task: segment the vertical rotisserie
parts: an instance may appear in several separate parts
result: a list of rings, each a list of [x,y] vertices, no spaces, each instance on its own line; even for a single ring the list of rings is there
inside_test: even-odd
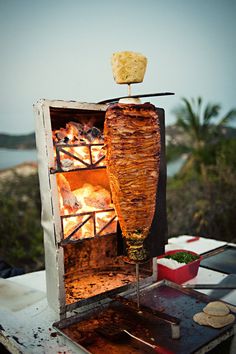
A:
[[[143,104],[118,104],[111,106],[107,109],[104,128],[104,133],[106,152],[106,161],[113,201],[120,224],[122,232],[124,238],[129,259],[137,262],[147,260],[148,254],[144,242],[148,235],[151,227],[156,205],[156,197],[159,174],[160,151],[161,147],[160,140],[160,132],[158,116],[155,107],[148,103]]]

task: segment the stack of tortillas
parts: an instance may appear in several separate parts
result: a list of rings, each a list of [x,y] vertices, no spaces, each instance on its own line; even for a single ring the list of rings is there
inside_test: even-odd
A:
[[[222,302],[218,301],[214,301],[209,303],[203,308],[203,312],[196,313],[193,317],[193,320],[197,323],[201,325],[210,326],[214,328],[221,328],[234,322],[235,321],[235,317],[234,315],[230,313],[230,310],[228,306]]]

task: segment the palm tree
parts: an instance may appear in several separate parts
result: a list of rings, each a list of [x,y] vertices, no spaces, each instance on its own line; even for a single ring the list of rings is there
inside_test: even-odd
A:
[[[188,152],[188,156],[184,165],[180,172],[185,173],[189,168],[194,166],[195,168],[200,170],[201,175],[206,177],[206,170],[204,160],[204,153],[209,144],[213,144],[223,137],[223,128],[236,117],[236,109],[232,109],[222,117],[218,117],[222,106],[215,104],[208,103],[204,108],[201,96],[200,98],[188,100],[185,98],[182,99],[183,105],[175,110],[175,114],[177,119],[176,123],[183,131],[185,139],[181,144]]]

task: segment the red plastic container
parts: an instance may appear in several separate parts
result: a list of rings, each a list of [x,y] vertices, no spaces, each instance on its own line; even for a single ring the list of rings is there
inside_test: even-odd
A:
[[[171,269],[162,264],[158,264],[158,280],[166,279],[174,282],[178,284],[181,284],[197,276],[198,271],[200,263],[200,262],[202,258],[199,254],[199,258],[196,260],[187,264],[185,264],[181,267],[176,269]],[[176,254],[174,253],[181,252],[186,252],[194,255],[198,255],[197,254],[191,251],[190,251],[179,249],[180,250],[175,250],[169,251],[162,255],[158,257],[158,259],[163,258],[167,255]]]

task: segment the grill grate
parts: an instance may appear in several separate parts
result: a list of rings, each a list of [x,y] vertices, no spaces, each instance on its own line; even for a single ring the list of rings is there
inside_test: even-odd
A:
[[[105,158],[105,154],[102,154],[96,161],[93,155],[93,151],[94,147],[101,147],[101,151],[105,144],[97,143],[95,144],[55,144],[56,160],[56,168],[51,170],[50,172],[53,173],[73,171],[98,168],[105,168],[105,161],[102,163]],[[84,159],[78,156],[74,153],[68,150],[75,149],[75,151],[77,147],[78,153],[80,149],[86,149],[88,157]],[[63,164],[62,153],[70,158],[71,164],[70,166],[66,166]],[[75,165],[79,162],[81,165],[79,166]]]
[[[61,216],[61,225],[64,238],[60,243],[62,246],[66,245],[70,243],[77,243],[82,241],[86,238],[88,241],[88,239],[92,239],[97,236],[102,237],[100,236],[105,236],[115,234],[114,232],[108,232],[103,233],[103,231],[117,219],[117,217],[113,208],[108,208],[110,209],[105,209],[96,211],[79,213],[69,215],[65,215]],[[93,235],[89,237],[82,237],[77,239],[72,239],[72,238],[88,221],[92,221],[93,223]],[[76,217],[82,217],[84,216],[88,216],[77,225],[76,226],[73,231],[66,235],[64,228],[64,220]],[[111,218],[99,229],[99,228],[96,217],[101,213],[106,213],[109,212],[113,214]]]

